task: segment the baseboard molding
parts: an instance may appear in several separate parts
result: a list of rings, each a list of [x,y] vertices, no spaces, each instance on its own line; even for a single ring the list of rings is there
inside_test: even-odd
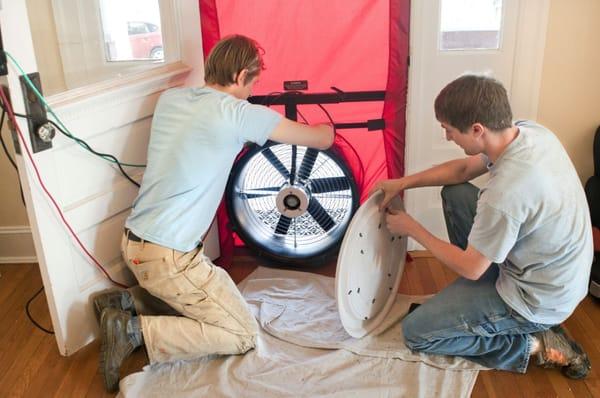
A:
[[[0,257],[0,264],[26,264],[37,263],[37,257],[35,256],[23,256],[21,257]]]
[[[28,226],[0,226],[0,235],[6,235],[25,234],[31,234],[31,228]]]
[[[0,264],[12,264],[33,263],[37,262],[37,260],[30,226],[0,226]]]

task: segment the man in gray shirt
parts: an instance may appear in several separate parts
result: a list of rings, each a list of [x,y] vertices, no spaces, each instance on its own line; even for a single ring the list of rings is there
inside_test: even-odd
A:
[[[435,111],[448,140],[455,142],[469,157],[451,161],[407,177],[379,182],[372,191],[381,189],[386,193],[381,205],[384,210],[390,200],[405,189],[426,186],[442,186],[443,208],[451,244],[438,239],[405,212],[391,212],[386,217],[388,229],[394,233],[410,236],[431,252],[436,258],[462,277],[406,317],[402,323],[406,343],[411,349],[430,353],[461,356],[488,367],[525,373],[531,355],[537,355],[539,365],[560,367],[569,378],[584,378],[590,370],[589,360],[581,347],[569,337],[559,325],[569,316],[586,294],[593,254],[591,223],[584,191],[567,153],[552,132],[529,120],[512,123],[512,115],[505,88],[494,79],[481,76],[465,75],[448,84],[435,99]],[[466,181],[489,172],[489,179],[481,190]]]

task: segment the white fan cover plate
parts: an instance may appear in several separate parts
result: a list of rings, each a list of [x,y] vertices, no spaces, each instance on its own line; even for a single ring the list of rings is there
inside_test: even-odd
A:
[[[338,258],[336,272],[336,292],[338,308],[342,324],[350,336],[357,338],[363,337],[375,329],[384,319],[393,305],[404,268],[407,249],[407,238],[391,234],[386,227],[384,211],[379,211],[379,204],[383,197],[383,191],[378,191],[362,204],[354,216],[345,234]],[[397,196],[387,207],[404,211],[402,200]]]

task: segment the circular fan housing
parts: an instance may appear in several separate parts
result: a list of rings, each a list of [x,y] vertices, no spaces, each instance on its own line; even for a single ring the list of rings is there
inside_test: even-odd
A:
[[[321,151],[304,147],[284,144],[269,143],[263,147],[253,146],[237,161],[232,170],[226,190],[227,207],[234,230],[247,245],[264,255],[281,262],[304,266],[319,265],[337,250],[354,212],[358,208],[359,200],[357,188],[351,173],[344,161],[333,150]]]

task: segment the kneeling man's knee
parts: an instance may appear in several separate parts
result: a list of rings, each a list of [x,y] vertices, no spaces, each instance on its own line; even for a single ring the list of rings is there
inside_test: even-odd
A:
[[[425,348],[427,341],[421,337],[423,335],[422,330],[418,317],[410,316],[413,314],[409,314],[403,319],[402,324],[402,328],[404,339],[406,346],[412,350],[421,350]]]

